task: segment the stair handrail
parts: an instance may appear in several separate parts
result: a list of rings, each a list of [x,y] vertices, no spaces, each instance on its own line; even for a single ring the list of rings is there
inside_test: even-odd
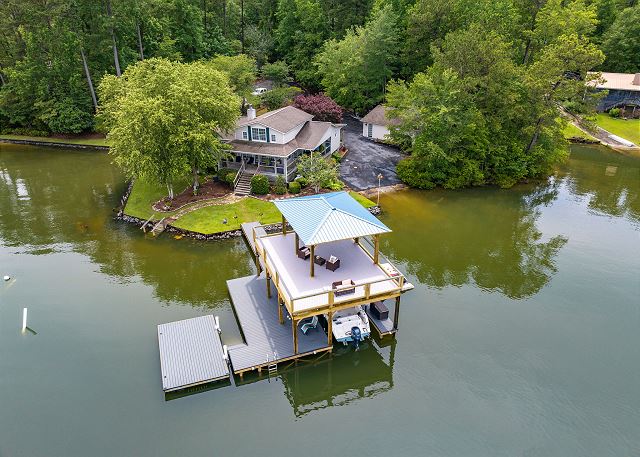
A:
[[[241,165],[234,179],[233,186],[234,191],[235,191],[239,181],[241,177],[245,170],[245,167],[246,163],[244,159],[241,161]]]

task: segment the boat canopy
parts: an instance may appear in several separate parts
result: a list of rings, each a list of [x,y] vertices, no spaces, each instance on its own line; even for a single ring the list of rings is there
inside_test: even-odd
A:
[[[345,191],[315,195],[275,200],[274,203],[305,245],[309,246],[336,241],[374,235],[391,232],[391,230],[374,216],[358,202]]]

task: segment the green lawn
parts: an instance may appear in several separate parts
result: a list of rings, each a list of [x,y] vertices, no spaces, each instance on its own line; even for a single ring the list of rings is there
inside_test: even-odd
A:
[[[205,207],[186,214],[178,219],[173,225],[180,228],[205,234],[209,234],[239,229],[241,224],[247,222],[258,221],[262,224],[276,223],[281,221],[281,215],[273,203],[249,197],[232,204]],[[156,184],[149,183],[143,180],[136,180],[124,211],[127,215],[146,220],[155,215],[154,220],[174,214],[171,212],[155,213],[151,207],[152,203],[167,195],[166,187]],[[366,208],[375,206],[374,202],[355,192],[349,194]],[[176,193],[185,188],[188,183],[186,180],[175,186]],[[227,223],[222,222],[226,219]]]
[[[154,213],[150,205],[167,195],[167,190],[165,186],[147,182],[143,180],[136,180],[124,210],[125,214],[145,220],[150,218]],[[173,189],[177,192],[183,191],[187,184],[186,180],[177,184]],[[156,213],[162,217],[172,214],[170,213]]]
[[[564,129],[564,137],[568,139],[573,137],[589,139],[593,139],[594,138],[590,135],[586,133],[574,125],[570,123],[567,123],[566,127]]]
[[[626,120],[612,117],[604,113],[597,114],[596,122],[599,126],[613,134],[621,137],[638,145],[640,145],[640,119]]]
[[[238,229],[240,228],[241,223],[248,222],[257,221],[263,224],[269,224],[281,221],[281,214],[273,203],[254,198],[248,197],[232,204],[205,207],[189,213],[179,218],[173,225],[180,228],[205,234],[209,234]],[[222,223],[226,218],[227,224]]]
[[[107,140],[103,138],[78,138],[68,139],[48,137],[20,136],[22,135],[0,135],[0,139],[16,140],[33,141],[55,143],[76,144],[80,145],[95,146],[109,146]]]
[[[356,192],[353,191],[349,191],[350,195],[363,206],[368,209],[369,208],[376,206],[376,203],[375,203],[369,199],[362,195]]]

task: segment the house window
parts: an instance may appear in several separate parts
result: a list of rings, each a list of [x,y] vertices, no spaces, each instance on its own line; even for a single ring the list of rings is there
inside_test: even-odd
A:
[[[373,124],[368,124],[368,135],[366,135],[370,138],[372,137],[373,129]]]
[[[262,128],[252,128],[251,131],[252,140],[255,141],[259,141],[266,142],[267,138],[266,129]]]
[[[248,135],[246,130],[244,131],[242,131],[242,138],[243,140],[247,140],[248,139]]]
[[[275,134],[271,134],[271,142],[276,142],[276,136]]]

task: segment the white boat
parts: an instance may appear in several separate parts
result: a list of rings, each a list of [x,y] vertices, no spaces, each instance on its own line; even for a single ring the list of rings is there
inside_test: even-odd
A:
[[[334,338],[337,342],[341,342],[345,345],[352,341],[357,348],[359,343],[370,336],[370,326],[368,317],[361,305],[336,312],[333,316],[332,331]]]

